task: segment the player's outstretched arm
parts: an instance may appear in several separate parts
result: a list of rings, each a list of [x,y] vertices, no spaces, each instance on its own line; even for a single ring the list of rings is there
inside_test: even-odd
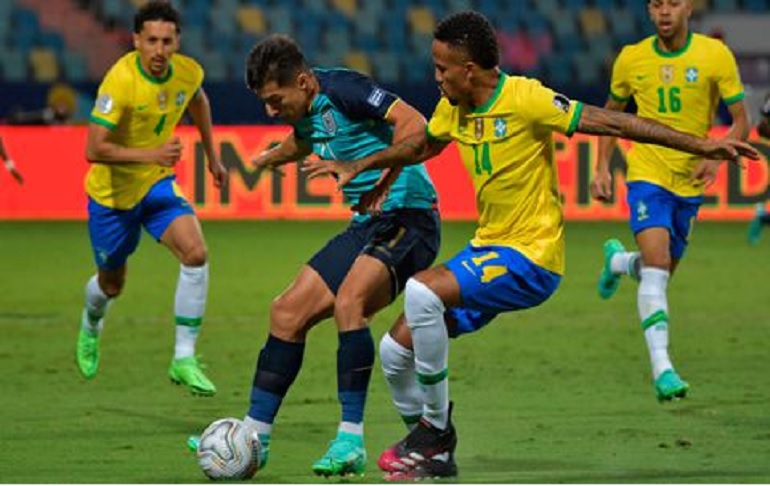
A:
[[[160,147],[150,148],[131,148],[122,146],[109,141],[110,129],[92,122],[89,126],[86,147],[86,158],[91,163],[114,164],[125,164],[136,163],[155,164],[167,167],[173,167],[180,158],[182,151],[182,146],[178,138],[174,137]]]
[[[209,170],[212,175],[216,187],[221,187],[227,182],[227,172],[214,148],[211,109],[209,100],[203,88],[200,88],[196,94],[190,101],[188,107],[188,111],[200,135],[201,139],[208,162],[208,166]]]
[[[610,135],[630,139],[638,142],[656,144],[683,151],[711,159],[737,161],[739,157],[744,156],[754,160],[759,159],[759,153],[748,143],[731,139],[720,140],[696,137],[669,127],[654,120],[633,115],[609,110],[586,104],[578,125],[577,132],[598,135]]]

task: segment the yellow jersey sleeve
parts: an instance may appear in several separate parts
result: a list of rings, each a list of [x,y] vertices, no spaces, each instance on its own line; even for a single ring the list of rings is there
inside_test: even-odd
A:
[[[716,70],[716,79],[720,95],[727,105],[743,100],[745,95],[735,57],[726,46],[722,45],[714,59]]]
[[[583,108],[582,103],[571,100],[564,95],[542,85],[539,81],[532,79],[527,79],[522,95],[518,99],[517,113],[537,126],[548,130],[555,131],[571,136],[577,128]]]
[[[609,94],[611,98],[619,102],[625,102],[629,101],[632,94],[630,83],[628,78],[629,68],[627,65],[628,53],[625,47],[617,57],[613,65]]]
[[[104,126],[112,130],[116,128],[121,119],[126,108],[130,106],[130,95],[133,91],[133,87],[131,81],[131,77],[124,74],[120,65],[116,65],[108,72],[99,88],[97,98],[89,118],[90,122]]]
[[[429,140],[436,140],[444,142],[448,142],[452,139],[451,134],[452,122],[454,109],[446,98],[442,96],[435,110],[426,127],[426,132]]]

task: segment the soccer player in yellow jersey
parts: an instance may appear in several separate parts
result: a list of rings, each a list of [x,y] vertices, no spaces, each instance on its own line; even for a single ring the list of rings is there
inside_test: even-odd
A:
[[[703,160],[702,155],[645,143],[636,143],[629,152],[627,180],[630,223],[639,251],[628,253],[618,239],[609,239],[604,244],[605,261],[598,284],[599,295],[606,300],[615,293],[622,275],[629,275],[638,281],[638,310],[652,365],[653,384],[658,401],[668,401],[686,396],[689,386],[675,371],[668,354],[669,326],[667,284],[685,251],[695,218],[702,202],[704,187],[712,181],[720,161],[705,161],[694,175],[693,171]],[[638,107],[637,114],[698,137],[707,136],[721,96],[728,107],[734,121],[726,137],[746,140],[750,125],[743,100],[744,91],[733,55],[723,41],[691,32],[687,24],[693,6],[689,0],[651,0],[647,5],[658,34],[623,48],[613,67],[610,96],[604,108],[622,112],[632,96]],[[610,155],[615,144],[615,137],[600,137],[596,172],[591,187],[593,198],[605,200],[611,195],[611,178],[608,167]]]
[[[533,79],[508,75],[499,69],[499,49],[493,28],[483,15],[472,11],[453,14],[441,21],[435,30],[432,51],[436,80],[443,95],[425,131],[371,156],[351,162],[306,161],[309,176],[336,173],[339,186],[366,168],[406,165],[437,154],[451,141],[456,141],[464,164],[473,179],[479,216],[475,237],[466,247],[444,264],[425,270],[408,280],[405,288],[404,315],[380,342],[381,364],[395,404],[403,417],[416,413],[422,417],[406,437],[380,455],[379,465],[393,480],[456,475],[457,468],[453,457],[457,439],[451,420],[448,387],[448,338],[479,330],[500,313],[539,306],[556,290],[564,270],[564,239],[562,210],[557,184],[553,132],[607,134],[660,143],[715,159],[734,158],[741,152],[757,159],[758,153],[749,145],[741,142],[700,139],[635,116],[586,105],[555,92]]]
[[[215,184],[219,187],[226,181],[226,172],[215,153],[212,141],[212,126],[209,102],[201,86],[204,74],[200,65],[191,58],[177,54],[180,33],[178,12],[166,1],[150,1],[138,10],[134,19],[134,51],[125,55],[113,65],[102,82],[90,119],[86,155],[91,165],[85,183],[88,196],[89,232],[98,272],[86,284],[86,296],[77,346],[77,364],[83,376],[89,379],[95,376],[99,363],[99,338],[108,304],[121,293],[125,280],[127,258],[137,249],[142,227],[171,251],[181,264],[175,299],[176,340],[174,356],[169,369],[171,381],[187,386],[193,394],[211,396],[216,392],[215,386],[203,372],[195,356],[195,346],[205,309],[208,285],[207,250],[199,223],[192,208],[175,182],[174,166],[180,159],[182,147],[172,133],[186,109],[199,131]]]

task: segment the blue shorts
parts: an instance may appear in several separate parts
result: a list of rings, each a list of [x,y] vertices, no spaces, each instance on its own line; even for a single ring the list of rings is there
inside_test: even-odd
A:
[[[459,253],[444,264],[455,276],[459,283],[463,306],[447,309],[448,315],[456,321],[456,326],[450,332],[451,338],[481,329],[500,313],[525,309],[537,306],[549,298],[557,288],[562,277],[537,265],[512,248],[497,246],[475,247],[469,244]]]
[[[649,228],[666,228],[670,235],[670,252],[672,259],[681,259],[688,244],[689,237],[700,206],[703,201],[703,196],[687,197],[679,196],[655,184],[644,182],[629,182],[628,187],[627,200],[630,211],[630,227],[634,235]]]
[[[195,213],[175,183],[173,176],[158,181],[137,205],[130,209],[123,210],[106,207],[89,198],[88,207],[88,224],[91,243],[97,267],[103,270],[115,270],[124,265],[128,258],[136,249],[139,243],[142,226],[158,241],[173,220],[182,215]]]
[[[353,221],[346,230],[334,237],[317,253],[309,260],[308,265],[317,271],[331,291],[335,295],[357,257],[361,254],[367,254],[383,262],[391,273],[391,300],[395,299],[403,289],[407,280],[416,273],[429,267],[436,258],[440,243],[440,222],[438,212],[430,209],[400,209],[387,212],[360,222]]]

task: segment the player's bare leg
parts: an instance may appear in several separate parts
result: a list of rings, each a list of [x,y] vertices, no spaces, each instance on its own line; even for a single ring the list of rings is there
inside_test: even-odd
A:
[[[389,304],[394,297],[391,287],[391,274],[380,260],[368,255],[361,255],[355,261],[338,291],[335,303],[334,314],[339,333],[339,344],[337,355],[338,396],[341,404],[342,414],[335,439],[331,441],[325,455],[313,463],[312,469],[317,474],[327,476],[336,475],[363,474],[367,459],[364,441],[364,410],[374,359],[375,347],[368,325],[368,318]]]

